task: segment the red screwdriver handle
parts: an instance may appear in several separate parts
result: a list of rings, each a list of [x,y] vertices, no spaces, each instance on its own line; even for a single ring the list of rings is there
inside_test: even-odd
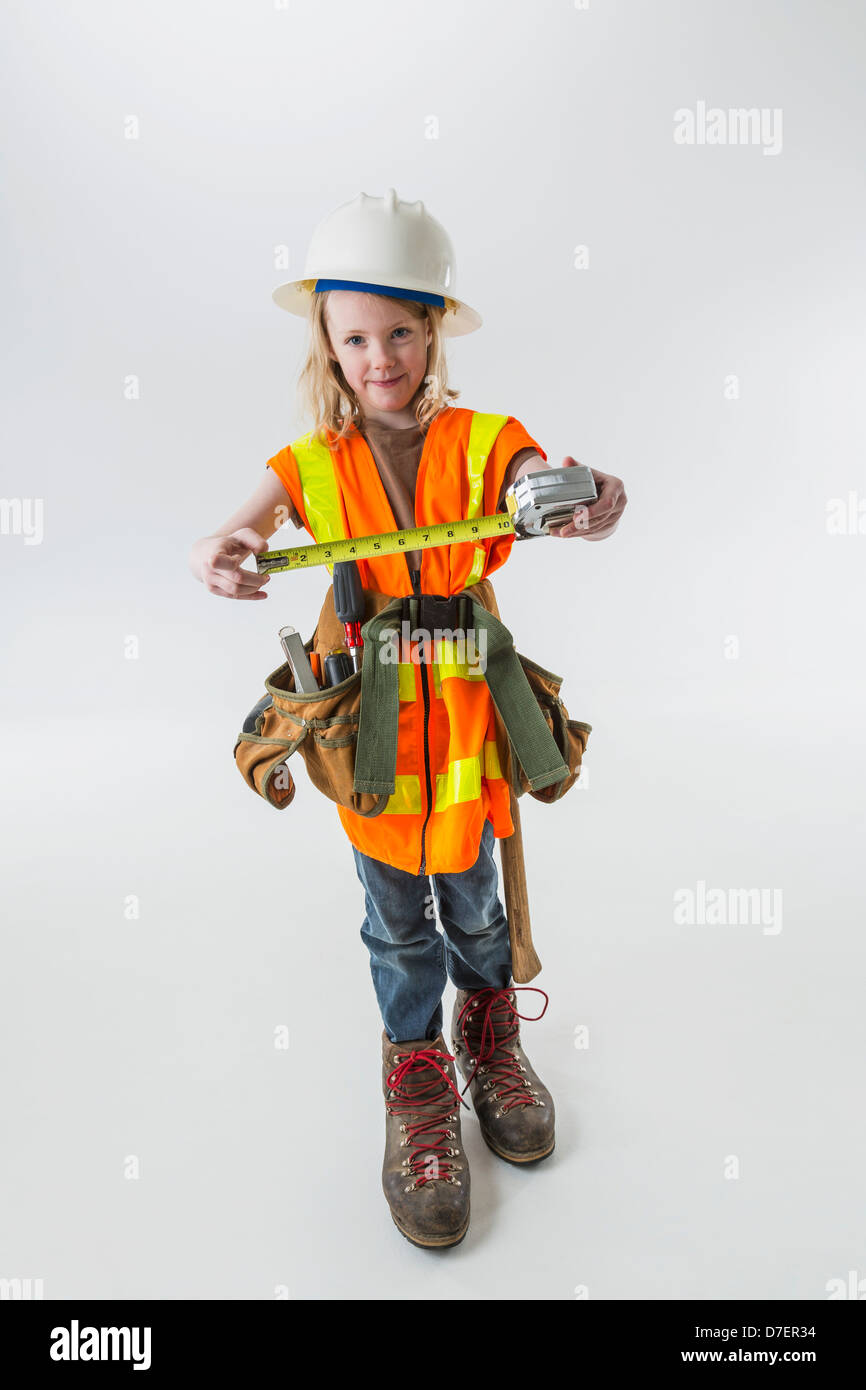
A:
[[[333,587],[335,612],[339,621],[343,623],[347,647],[353,658],[356,670],[360,664],[360,653],[362,648],[361,627],[365,613],[363,593],[356,561],[345,562],[335,562],[333,573]]]

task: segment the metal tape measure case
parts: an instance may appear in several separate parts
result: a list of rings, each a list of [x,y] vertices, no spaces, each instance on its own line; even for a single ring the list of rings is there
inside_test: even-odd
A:
[[[516,482],[506,495],[506,503],[515,531],[523,537],[549,535],[549,527],[566,524],[572,520],[576,506],[597,500],[597,491],[591,470],[582,464],[571,467],[528,474]]]

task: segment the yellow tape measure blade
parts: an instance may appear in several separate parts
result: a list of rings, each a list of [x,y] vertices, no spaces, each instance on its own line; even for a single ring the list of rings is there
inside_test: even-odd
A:
[[[501,535],[515,534],[510,514],[499,513],[472,519],[441,523],[363,537],[355,537],[267,552],[255,558],[259,574],[310,568],[321,565],[331,565],[349,560],[372,559],[389,554],[468,542],[476,542]]]

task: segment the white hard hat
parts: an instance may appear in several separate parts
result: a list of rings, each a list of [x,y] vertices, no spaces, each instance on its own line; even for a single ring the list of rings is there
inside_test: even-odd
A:
[[[451,241],[441,224],[426,212],[422,201],[411,203],[399,200],[393,187],[381,199],[362,193],[330,214],[315,228],[308,250],[303,278],[278,286],[271,295],[278,306],[296,315],[308,316],[313,291],[344,289],[415,299],[447,308],[441,326],[445,336],[462,336],[482,326],[480,314],[455,297],[455,258]]]

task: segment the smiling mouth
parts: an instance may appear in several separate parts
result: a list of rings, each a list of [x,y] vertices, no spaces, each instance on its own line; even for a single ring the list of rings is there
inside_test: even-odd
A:
[[[402,380],[404,374],[402,374],[396,378],[390,379],[373,379],[370,384],[382,386],[392,386]]]

